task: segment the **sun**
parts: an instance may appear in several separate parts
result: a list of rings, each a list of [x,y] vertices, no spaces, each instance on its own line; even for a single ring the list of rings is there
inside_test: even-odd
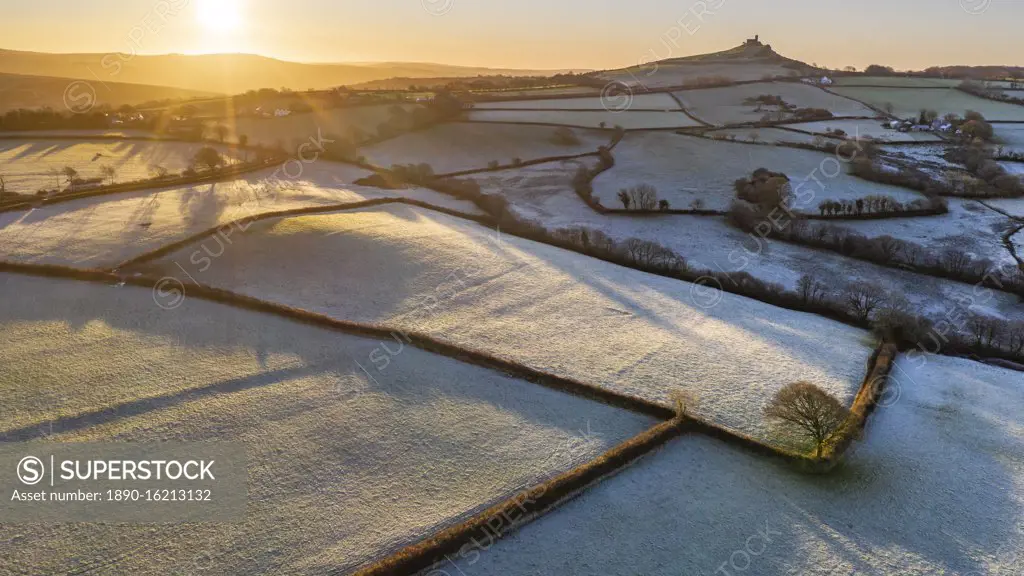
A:
[[[236,30],[242,25],[242,9],[240,0],[197,0],[197,17],[200,24],[209,31],[218,32],[231,32]]]

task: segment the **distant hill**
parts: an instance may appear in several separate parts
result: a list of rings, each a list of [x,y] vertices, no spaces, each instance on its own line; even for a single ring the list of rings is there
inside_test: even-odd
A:
[[[92,80],[87,87],[78,80],[70,78],[12,74],[0,74],[0,113],[19,108],[37,108],[50,107],[58,111],[66,110],[65,92],[68,96],[68,105],[75,106],[107,104],[114,108],[125,104],[136,105],[157,100],[194,98],[216,96],[214,93],[161,86],[107,82],[102,83]]]
[[[57,54],[0,50],[0,73],[61,77],[96,81],[154,85],[225,94],[235,94],[262,88],[288,88],[293,90],[322,89],[396,77],[462,77],[484,75],[550,75],[564,70],[524,70],[453,66],[439,64],[390,62],[372,63],[304,64],[245,54],[175,55],[79,54]]]
[[[730,49],[713,53],[667,59],[638,66],[599,73],[599,77],[632,85],[641,85],[653,88],[695,86],[786,77],[802,76],[814,73],[817,69],[803,62],[784,57],[756,38]]]

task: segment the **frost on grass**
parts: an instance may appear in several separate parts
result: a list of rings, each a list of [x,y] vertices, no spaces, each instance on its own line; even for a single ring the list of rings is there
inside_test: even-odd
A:
[[[496,109],[553,110],[566,109],[603,111],[613,107],[617,103],[624,109],[628,103],[628,110],[679,110],[678,104],[668,93],[641,93],[631,95],[620,102],[613,102],[608,98],[603,99],[599,97],[585,98],[551,99],[512,101],[482,102],[474,105],[475,110]]]
[[[702,413],[722,424],[764,437],[768,436],[760,408],[776,390],[797,379],[812,380],[848,404],[859,386],[873,342],[866,332],[816,316],[788,311],[725,293],[706,294],[689,283],[643,273],[535,242],[501,235],[474,223],[412,207],[399,206],[326,215],[285,219],[253,225],[246,239],[200,270],[189,262],[206,257],[205,246],[189,246],[149,266],[155,274],[172,273],[183,265],[197,281],[328,315],[429,333],[454,343],[522,362],[532,367],[667,404],[674,389],[691,389],[700,399]]]
[[[621,126],[626,129],[662,129],[701,126],[701,124],[680,111],[657,111],[637,110],[615,111],[563,111],[541,110],[476,110],[470,112],[468,116],[469,120],[479,122],[565,125],[592,128]]]
[[[865,437],[842,467],[829,476],[807,476],[724,443],[699,436],[685,436],[628,470],[600,484],[572,502],[483,551],[468,553],[455,561],[463,573],[520,576],[543,574],[630,576],[636,574],[663,576],[686,574],[830,575],[839,574],[1019,574],[1024,561],[1024,432],[1019,415],[1024,411],[1024,374],[946,357],[899,359],[893,378],[901,393],[895,404],[880,409],[871,417]]]
[[[787,124],[786,127],[822,134],[839,129],[845,133],[845,138],[852,139],[872,138],[882,142],[943,142],[941,138],[929,132],[902,132],[883,126],[883,119],[840,119],[811,122]]]
[[[826,92],[817,87],[799,83],[790,83],[766,82],[724,87],[681,91],[674,94],[681,100],[688,111],[702,120],[718,125],[758,122],[766,113],[773,113],[779,109],[775,106],[767,106],[762,109],[756,105],[746,104],[747,100],[763,95],[780,96],[786,103],[802,108],[818,108],[828,110],[836,116],[875,116],[875,112],[858,102]]]
[[[949,213],[936,216],[841,222],[836,224],[871,238],[887,235],[921,245],[933,253],[941,254],[945,250],[954,249],[974,255],[975,260],[989,259],[997,266],[1017,264],[1002,242],[1003,234],[1014,225],[1014,221],[1000,213],[974,201],[948,198]]]
[[[833,253],[747,234],[729,225],[723,217],[672,215],[639,218],[597,214],[583,203],[571,188],[572,176],[580,164],[592,169],[597,161],[586,159],[565,164],[559,185],[559,165],[547,164],[489,174],[487,178],[474,177],[483,184],[484,194],[503,196],[509,200],[511,212],[549,230],[582,227],[603,232],[620,242],[638,238],[662,244],[685,258],[692,268],[731,273],[748,273],[764,281],[778,283],[794,291],[801,276],[807,273],[838,291],[858,282],[875,282],[888,293],[905,295],[916,313],[940,322],[974,313],[1024,321],[1024,311],[1015,295],[962,283],[885,267]],[[1024,203],[1018,199],[986,202],[1007,209],[1014,207],[1024,216]],[[975,241],[980,248],[992,247],[981,238]],[[982,221],[996,223],[990,215]]]
[[[597,151],[598,147],[609,144],[611,134],[604,132],[577,130],[574,134],[576,142],[567,144],[557,142],[556,127],[464,123],[449,123],[402,135],[360,150],[371,164],[387,168],[395,164],[429,163],[436,174],[486,168],[492,161],[508,167],[517,158],[524,161],[553,156],[566,156]]]
[[[261,213],[328,204],[349,203],[384,197],[406,197],[468,213],[481,213],[472,203],[421,188],[392,190],[355,186],[349,183],[369,173],[364,170],[333,162],[322,161],[309,165],[288,164],[286,169],[294,178],[275,168],[248,174],[235,180],[177,188],[149,190],[84,198],[29,210],[0,213],[0,258],[23,262],[60,264],[87,267],[110,267],[135,256],[216,226]],[[231,227],[225,231],[221,243],[230,246],[245,234],[241,228]]]
[[[218,574],[347,572],[421,538],[518,491],[593,458],[653,424],[650,419],[406,346],[347,335],[188,297],[174,311],[158,308],[147,289],[3,274],[0,283],[5,297],[0,302],[0,438],[4,441],[240,441],[248,444],[248,505],[244,524],[130,526],[83,524],[33,526],[27,539],[24,527],[0,525],[4,572],[42,574],[101,571],[130,574],[200,573],[207,568]],[[370,357],[384,346],[397,353],[386,370],[376,371]]]
[[[940,117],[948,113],[953,113],[963,116],[966,110],[973,110],[981,113],[989,120],[1012,121],[1024,121],[1024,108],[1013,104],[984,99],[958,90],[897,88],[857,87],[841,87],[833,87],[831,90],[843,96],[861,101],[879,109],[886,109],[887,104],[893,105],[893,115],[902,118],[916,118],[922,108],[938,111]]]
[[[806,150],[720,141],[668,133],[639,133],[628,135],[614,150],[616,165],[593,181],[594,193],[606,207],[615,206],[618,190],[644,183],[657,187],[659,198],[668,199],[673,208],[687,208],[695,200],[701,200],[707,209],[727,210],[735,196],[734,181],[761,167],[787,174],[791,180],[799,201],[793,206],[796,211],[818,213],[817,205],[824,200],[853,200],[871,195],[888,195],[902,202],[909,202],[923,197],[909,189],[866,181],[846,174],[847,166],[838,160],[835,155]]]
[[[54,175],[53,171],[61,171],[67,166],[76,170],[82,179],[101,178],[106,182],[108,178],[103,175],[100,168],[108,166],[116,169],[115,183],[152,178],[154,166],[162,166],[172,174],[179,173],[189,167],[195,153],[206,144],[198,143],[134,141],[33,140],[0,140],[0,172],[5,178],[7,190],[24,194],[34,194],[41,189],[52,190],[69,188],[65,175]],[[228,157],[228,162],[241,161],[241,153],[221,146],[219,151]]]

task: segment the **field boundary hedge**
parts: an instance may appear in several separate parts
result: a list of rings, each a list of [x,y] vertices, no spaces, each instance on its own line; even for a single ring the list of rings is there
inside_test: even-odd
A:
[[[831,441],[824,451],[819,461],[815,462],[816,471],[826,472],[835,468],[854,441],[862,437],[868,418],[876,409],[890,378],[891,372],[899,353],[898,346],[892,342],[882,341],[869,360],[869,369],[850,409],[850,415],[835,439]]]
[[[539,485],[524,491],[456,525],[443,530],[418,543],[406,547],[394,554],[355,572],[355,576],[405,576],[418,573],[445,562],[454,562],[454,557],[462,557],[480,548],[478,542],[491,542],[504,537],[577,496],[588,488],[617,473],[689,430],[688,420],[673,419],[659,424],[611,449],[595,459]]]
[[[514,361],[497,357],[490,354],[454,345],[429,335],[371,324],[333,318],[325,315],[252,297],[227,290],[195,283],[184,286],[183,297],[193,296],[202,300],[216,302],[242,309],[271,314],[310,325],[368,338],[393,339],[395,334],[401,334],[411,346],[471,364],[499,371],[522,380],[662,420],[674,417],[674,410],[666,406],[641,398],[615,392],[576,380],[558,376],[534,369]],[[0,272],[9,272],[44,277],[52,277],[108,284],[122,283],[155,290],[163,279],[146,273],[119,274],[103,270],[73,268],[59,265],[29,264],[0,261]]]

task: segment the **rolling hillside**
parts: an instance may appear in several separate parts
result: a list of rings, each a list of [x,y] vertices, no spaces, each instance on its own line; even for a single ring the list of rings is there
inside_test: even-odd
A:
[[[94,105],[107,104],[115,108],[125,104],[136,105],[156,100],[171,99],[182,99],[215,96],[214,93],[155,85],[133,84],[118,82],[96,82],[93,78],[89,83],[93,90],[81,85],[73,86],[78,80],[72,78],[48,76],[38,76],[0,73],[0,113],[13,109],[50,107],[56,110],[65,110],[64,96],[67,90],[71,98],[71,105],[80,105],[92,94],[95,99]]]
[[[162,85],[183,89],[232,94],[254,89],[287,87],[294,90],[319,89],[397,77],[417,78],[426,77],[461,77],[504,74],[519,75],[549,75],[562,71],[517,70],[454,66],[424,63],[379,63],[309,64],[290,62],[249,54],[167,55],[92,54],[56,54],[0,50],[0,73],[53,76],[96,81]]]

